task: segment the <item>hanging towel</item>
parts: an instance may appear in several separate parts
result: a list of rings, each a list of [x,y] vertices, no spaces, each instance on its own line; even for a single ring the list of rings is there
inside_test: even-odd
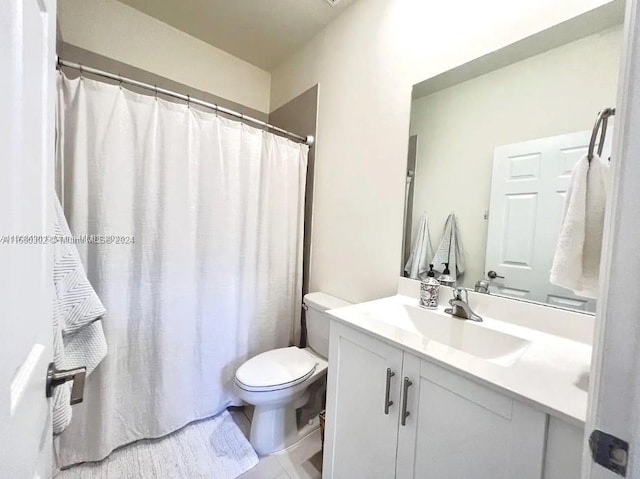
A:
[[[405,271],[411,279],[425,279],[429,269],[429,265],[433,256],[433,252],[432,248],[427,214],[425,213],[422,217],[419,225],[418,232],[414,241],[410,257],[405,266]]]
[[[85,366],[89,375],[107,354],[107,345],[100,318],[106,311],[87,278],[74,242],[57,241],[54,246],[54,261],[53,265],[54,281],[54,312],[53,317],[54,339],[54,363],[57,369],[68,369]],[[59,434],[70,424],[72,413],[70,403],[71,383],[55,388],[53,394],[53,410],[52,417],[54,434]],[[55,213],[54,234],[60,238],[70,238],[71,234],[58,198],[54,193]]]
[[[444,263],[449,263],[450,275],[457,279],[465,270],[465,260],[463,247],[457,225],[455,214],[450,214],[446,221],[442,238],[433,258],[434,270],[441,273],[445,270]]]
[[[564,213],[551,271],[550,282],[556,285],[570,289],[577,295],[590,298],[596,298],[598,290],[598,282],[602,245],[609,165],[607,161],[604,161],[595,153],[590,164],[586,155],[574,166],[565,201]]]

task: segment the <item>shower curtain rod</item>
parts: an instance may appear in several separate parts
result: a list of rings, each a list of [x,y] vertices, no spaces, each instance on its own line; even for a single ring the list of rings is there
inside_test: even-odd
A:
[[[285,135],[291,139],[308,145],[312,145],[314,141],[314,137],[310,135],[306,137],[301,136],[263,121],[241,113],[218,105],[193,98],[188,95],[179,93],[115,74],[84,66],[80,64],[63,60],[58,57],[58,69],[60,66],[78,70],[82,73],[88,73],[117,81],[122,84],[126,84],[153,91],[160,94],[185,101],[188,103],[195,104],[239,119]]]

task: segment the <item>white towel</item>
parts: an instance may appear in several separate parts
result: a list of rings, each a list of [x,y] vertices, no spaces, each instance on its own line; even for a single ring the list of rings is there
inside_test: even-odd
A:
[[[433,258],[434,270],[441,273],[445,270],[444,263],[449,263],[450,275],[456,279],[465,272],[465,262],[464,251],[457,225],[455,214],[450,214],[446,221],[442,238]]]
[[[606,202],[609,165],[595,153],[590,165],[586,155],[574,166],[565,201],[565,208],[551,271],[550,282],[556,285],[570,289],[577,295],[590,298],[596,298],[597,294]]]
[[[87,278],[75,245],[64,241],[54,244],[54,314],[53,318],[54,338],[54,363],[57,369],[68,369],[86,366],[87,374],[91,373],[107,353],[107,346],[100,318],[105,313],[105,309],[92,287]],[[70,424],[72,413],[70,403],[71,384],[65,384],[54,389],[53,398],[53,431],[57,436]],[[58,198],[53,193],[56,214],[54,232],[55,236],[70,238],[71,234]]]
[[[409,259],[405,266],[405,271],[411,279],[422,279],[426,278],[430,263],[433,256],[427,213],[425,213],[421,218],[417,234],[413,244],[411,254]]]

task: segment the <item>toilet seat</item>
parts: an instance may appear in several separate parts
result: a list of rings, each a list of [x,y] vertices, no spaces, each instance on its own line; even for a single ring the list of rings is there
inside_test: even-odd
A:
[[[268,351],[251,358],[238,368],[235,379],[238,387],[247,391],[272,391],[289,388],[306,381],[314,372],[318,364],[317,359],[303,349],[293,346]]]

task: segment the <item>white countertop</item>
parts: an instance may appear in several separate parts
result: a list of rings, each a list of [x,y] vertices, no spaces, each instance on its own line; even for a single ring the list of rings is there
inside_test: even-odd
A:
[[[400,295],[335,309],[329,312],[333,319],[381,339],[423,359],[433,362],[530,405],[551,415],[579,426],[584,426],[587,409],[588,383],[592,349],[590,344],[534,328],[536,321],[524,321],[520,318],[516,323],[494,319],[484,314],[482,323],[459,320],[444,313],[444,305],[434,312],[420,308],[416,297]],[[521,338],[523,346],[508,355],[493,357],[487,353],[493,346],[485,344],[470,345],[478,349],[476,356],[428,337],[418,332],[420,317],[426,321],[443,320],[443,328],[438,323],[438,330],[450,328],[456,340],[460,341],[460,330],[475,338],[491,337],[493,333],[461,328],[484,328],[508,335],[494,334],[499,342],[501,337],[509,340]],[[537,305],[537,311],[546,311]]]

